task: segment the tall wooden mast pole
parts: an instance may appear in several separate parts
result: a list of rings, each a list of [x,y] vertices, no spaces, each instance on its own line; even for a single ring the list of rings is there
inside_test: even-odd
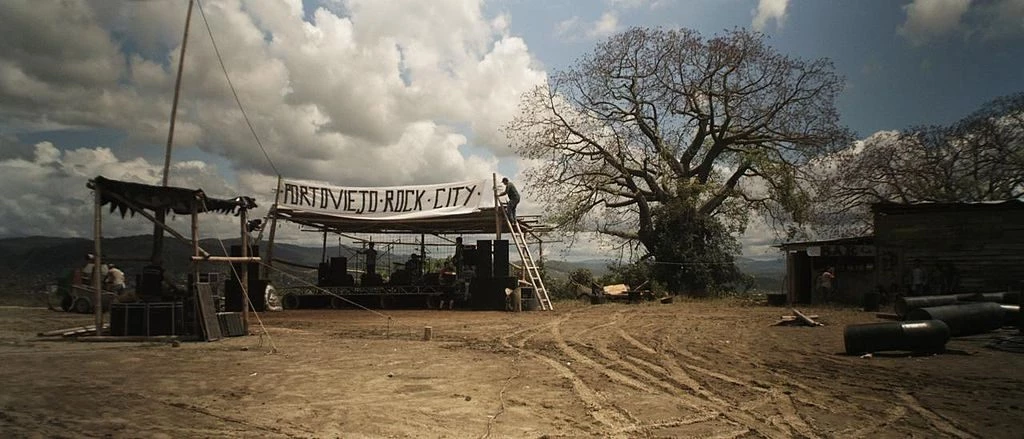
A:
[[[168,187],[169,170],[177,110],[180,93],[182,75],[188,38],[191,17],[194,4],[194,0],[190,0],[188,6],[182,43],[179,58],[179,62],[175,84],[170,120],[169,129],[165,151],[165,159],[163,168],[162,185]],[[153,240],[153,250],[151,258],[153,264],[162,266],[163,230],[159,225],[154,225]],[[166,212],[161,209],[156,214],[157,218],[162,223],[165,219]]]

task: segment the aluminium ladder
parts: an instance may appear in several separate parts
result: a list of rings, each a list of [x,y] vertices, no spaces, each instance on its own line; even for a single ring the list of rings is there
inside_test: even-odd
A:
[[[554,310],[547,291],[542,279],[539,269],[535,262],[526,240],[519,221],[511,221],[506,212],[504,203],[501,203],[502,215],[513,237],[514,242],[521,259],[529,281],[533,286],[535,294],[538,299],[541,310]]]

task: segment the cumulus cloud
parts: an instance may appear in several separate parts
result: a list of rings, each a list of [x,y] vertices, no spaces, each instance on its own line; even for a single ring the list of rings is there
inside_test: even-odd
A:
[[[1024,0],[997,0],[983,1],[961,0],[914,0],[903,8],[906,12],[906,19],[897,31],[915,45],[921,45],[953,35],[969,39],[975,38],[990,39],[1016,38],[1024,35]]]
[[[769,21],[774,21],[777,28],[781,28],[785,21],[789,0],[759,0],[757,8],[753,11],[754,17],[752,22],[752,26],[755,30],[762,31],[767,28]]]
[[[898,31],[915,44],[921,44],[935,38],[955,32],[961,27],[961,19],[970,6],[971,0],[915,0],[904,7],[907,15],[906,21],[901,25]]]
[[[300,1],[208,0],[201,2],[221,56],[246,113],[271,162],[256,143],[226,81],[198,7],[192,18],[175,133],[175,155],[194,147],[227,163],[219,170],[201,162],[175,163],[171,178],[186,186],[218,187],[232,193],[267,192],[273,185],[275,170],[285,176],[354,186],[420,184],[485,177],[495,170],[499,160],[514,160],[500,129],[518,110],[519,94],[546,81],[522,38],[510,35],[508,15],[484,16],[480,0],[394,1],[348,0],[305,11]],[[11,0],[0,5],[0,25],[9,35],[0,40],[0,116],[4,147],[0,180],[7,188],[25,184],[26,179],[42,183],[21,187],[27,198],[20,200],[20,216],[8,216],[0,235],[35,233],[80,235],[89,231],[68,220],[62,203],[81,199],[87,177],[98,175],[155,182],[154,158],[163,154],[186,8],[186,2],[38,2]],[[119,144],[71,150],[53,141],[23,146],[15,136],[64,129],[113,131],[124,135]],[[39,195],[49,186],[59,186],[75,192],[58,197]],[[460,153],[470,147],[476,154]]]
[[[605,12],[596,20],[592,22],[584,21],[580,17],[575,16],[557,23],[555,29],[555,34],[560,38],[571,41],[588,40],[602,38],[613,34],[620,30],[617,12]]]
[[[0,236],[56,235],[78,237],[92,237],[94,203],[91,192],[86,186],[89,179],[99,176],[115,179],[150,184],[159,184],[162,177],[162,164],[154,164],[140,158],[119,158],[107,147],[67,149],[63,150],[50,142],[41,142],[33,146],[34,154],[29,158],[12,158],[0,160],[0,173],[3,177],[7,196],[0,198]],[[187,161],[173,164],[170,185],[200,188],[214,197],[232,197],[237,195],[214,166],[201,162]],[[105,219],[104,235],[118,236],[152,233],[152,225],[140,217],[121,219],[118,214],[109,214],[104,210],[105,218],[117,218],[111,220]],[[237,220],[226,218],[204,219],[203,230],[214,234],[219,233],[237,233]],[[169,224],[179,230],[187,230],[188,218],[169,218]]]

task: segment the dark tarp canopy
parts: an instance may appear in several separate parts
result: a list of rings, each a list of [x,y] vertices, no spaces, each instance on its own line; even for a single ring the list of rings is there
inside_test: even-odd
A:
[[[238,215],[240,210],[248,210],[256,207],[255,199],[241,196],[229,199],[210,198],[200,189],[158,186],[107,179],[99,176],[89,181],[87,186],[94,190],[101,190],[101,205],[110,204],[110,211],[119,210],[123,217],[132,208],[123,201],[131,203],[140,208],[163,213],[170,211],[180,215],[189,215],[195,210],[198,214],[206,212]]]

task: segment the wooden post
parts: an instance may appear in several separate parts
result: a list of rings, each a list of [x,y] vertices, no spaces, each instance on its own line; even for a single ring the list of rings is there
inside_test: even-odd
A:
[[[191,229],[192,251],[192,256],[195,257],[200,256],[199,251],[198,222],[198,209],[197,200],[193,200],[191,208]],[[191,257],[189,263],[193,281],[187,288],[189,291],[193,291],[194,300],[202,300],[199,296],[197,285],[199,281],[199,263],[193,259]]]
[[[502,232],[503,226],[501,219],[504,214],[503,212],[500,212],[501,207],[497,189],[497,182],[496,173],[492,173],[492,186],[494,198],[495,212],[496,236],[495,240],[500,240]]]
[[[243,312],[242,316],[244,327],[248,327],[249,303],[248,264],[243,264],[238,274],[240,281],[243,298]],[[248,257],[249,253],[249,244],[247,226],[247,209],[242,208],[239,215],[240,219],[241,237],[242,248],[241,249],[242,257]]]
[[[103,312],[102,303],[102,284],[103,280],[100,275],[102,260],[101,248],[102,232],[102,188],[97,184],[94,190],[94,254],[92,274],[92,286],[94,290],[94,298],[93,303],[95,311],[96,336],[102,335]]]
[[[322,255],[321,262],[326,262],[327,260],[327,231],[326,226],[323,231],[322,250]]]
[[[274,243],[276,232],[276,210],[281,194],[282,179],[279,175],[277,187],[275,193],[275,199],[273,204],[270,208],[269,213],[270,228],[265,259],[265,263],[269,269],[273,264],[273,257]],[[270,273],[268,270],[268,277]]]
[[[168,186],[169,170],[177,110],[180,93],[182,76],[186,50],[188,40],[190,21],[194,4],[194,0],[190,0],[188,6],[180,53],[175,85],[166,147],[165,152],[165,160],[163,169],[162,186]],[[162,266],[163,261],[162,257],[164,230],[160,227],[154,224],[153,241],[153,246],[151,260],[153,264]],[[161,209],[156,214],[159,223],[164,223],[166,211]]]

